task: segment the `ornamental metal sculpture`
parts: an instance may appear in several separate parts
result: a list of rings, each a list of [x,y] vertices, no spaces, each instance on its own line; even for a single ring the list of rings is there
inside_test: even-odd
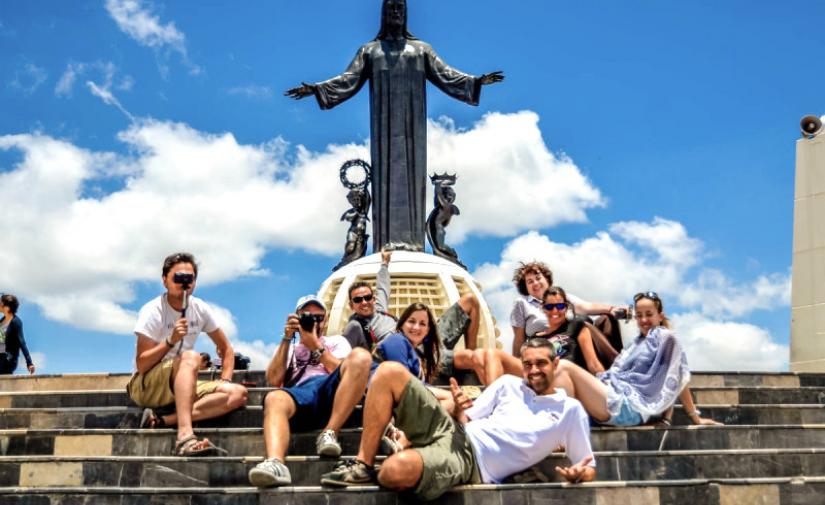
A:
[[[453,186],[457,180],[457,175],[450,175],[444,174],[435,174],[429,177],[434,186],[434,207],[427,220],[426,234],[435,255],[447,259],[466,269],[465,265],[459,260],[457,252],[445,243],[446,228],[449,224],[453,216],[459,215],[460,211],[454,203],[456,196]]]
[[[286,91],[285,95],[297,99],[314,95],[321,109],[330,109],[352,97],[369,81],[371,122],[371,137],[373,250],[378,252],[381,248],[419,250],[424,248],[427,162],[426,143],[426,82],[430,81],[449,96],[473,105],[478,105],[482,86],[499,82],[504,78],[501,71],[475,76],[458,71],[442,61],[430,45],[412,36],[407,29],[407,6],[405,0],[383,0],[381,28],[375,39],[363,45],[343,74],[322,82],[302,84]]]
[[[371,199],[367,188],[370,178],[371,167],[363,160],[358,159],[345,162],[340,169],[339,176],[342,183],[348,190],[347,199],[351,206],[341,217],[341,221],[351,222],[347,234],[343,257],[333,269],[334,271],[353,261],[362,257],[366,254],[368,237],[367,230],[368,215]],[[363,176],[359,179],[353,179],[349,170],[356,167],[363,169]]]

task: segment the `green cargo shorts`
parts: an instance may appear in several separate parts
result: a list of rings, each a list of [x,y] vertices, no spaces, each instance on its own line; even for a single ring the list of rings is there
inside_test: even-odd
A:
[[[422,476],[413,493],[419,500],[432,500],[438,497],[456,485],[481,482],[472,447],[461,424],[454,420],[443,408],[435,397],[419,379],[411,378],[398,405],[394,409],[395,426],[404,432],[412,447],[422,458],[424,467]]]

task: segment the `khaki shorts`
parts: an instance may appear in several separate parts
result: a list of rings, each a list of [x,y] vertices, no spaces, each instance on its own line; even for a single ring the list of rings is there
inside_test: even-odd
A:
[[[154,408],[169,405],[175,402],[172,380],[172,374],[175,360],[170,358],[161,362],[144,374],[135,373],[127,386],[127,392],[132,400],[139,406]],[[198,380],[196,386],[196,394],[198,399],[216,391],[221,381],[204,381]]]
[[[456,485],[481,482],[472,447],[461,425],[446,412],[435,397],[419,379],[411,378],[406,387],[402,398],[394,410],[395,426],[404,432],[413,448],[422,458],[424,467],[421,479],[413,492],[419,500],[433,500]]]

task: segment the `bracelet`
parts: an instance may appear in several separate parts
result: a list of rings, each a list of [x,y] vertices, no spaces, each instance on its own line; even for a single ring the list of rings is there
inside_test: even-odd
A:
[[[698,417],[699,416],[701,415],[701,411],[698,409],[696,409],[690,412],[686,412],[687,416],[691,419],[694,415]]]
[[[174,344],[170,342],[168,336],[164,341],[164,342],[168,347],[172,348],[174,345]]]

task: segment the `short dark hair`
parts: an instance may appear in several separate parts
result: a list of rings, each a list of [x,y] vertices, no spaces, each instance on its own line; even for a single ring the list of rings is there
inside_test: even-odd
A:
[[[16,296],[9,294],[3,294],[0,298],[0,302],[3,306],[8,307],[12,314],[15,315],[19,307],[19,302]]]
[[[549,286],[553,284],[553,274],[549,267],[544,263],[536,261],[533,261],[528,263],[520,262],[519,267],[515,270],[513,280],[517,287],[519,293],[525,296],[529,294],[527,290],[525,277],[529,274],[540,274],[546,278]]]
[[[179,252],[170,255],[165,258],[162,269],[162,277],[165,278],[174,266],[181,263],[190,263],[193,267],[194,276],[197,280],[198,272],[198,266],[193,254],[185,252]]]
[[[546,290],[542,296],[542,302],[544,302],[548,297],[553,296],[561,296],[566,304],[570,305],[566,292],[562,287],[558,286],[551,286]]]
[[[352,301],[352,292],[357,289],[365,287],[369,288],[371,293],[373,292],[373,288],[372,288],[371,284],[365,281],[357,281],[350,285],[348,289],[348,301]]]
[[[535,337],[527,340],[522,344],[521,349],[521,353],[523,356],[524,351],[529,348],[537,348],[548,349],[550,354],[550,358],[553,359],[556,357],[556,350],[551,340],[547,338],[541,337]]]

